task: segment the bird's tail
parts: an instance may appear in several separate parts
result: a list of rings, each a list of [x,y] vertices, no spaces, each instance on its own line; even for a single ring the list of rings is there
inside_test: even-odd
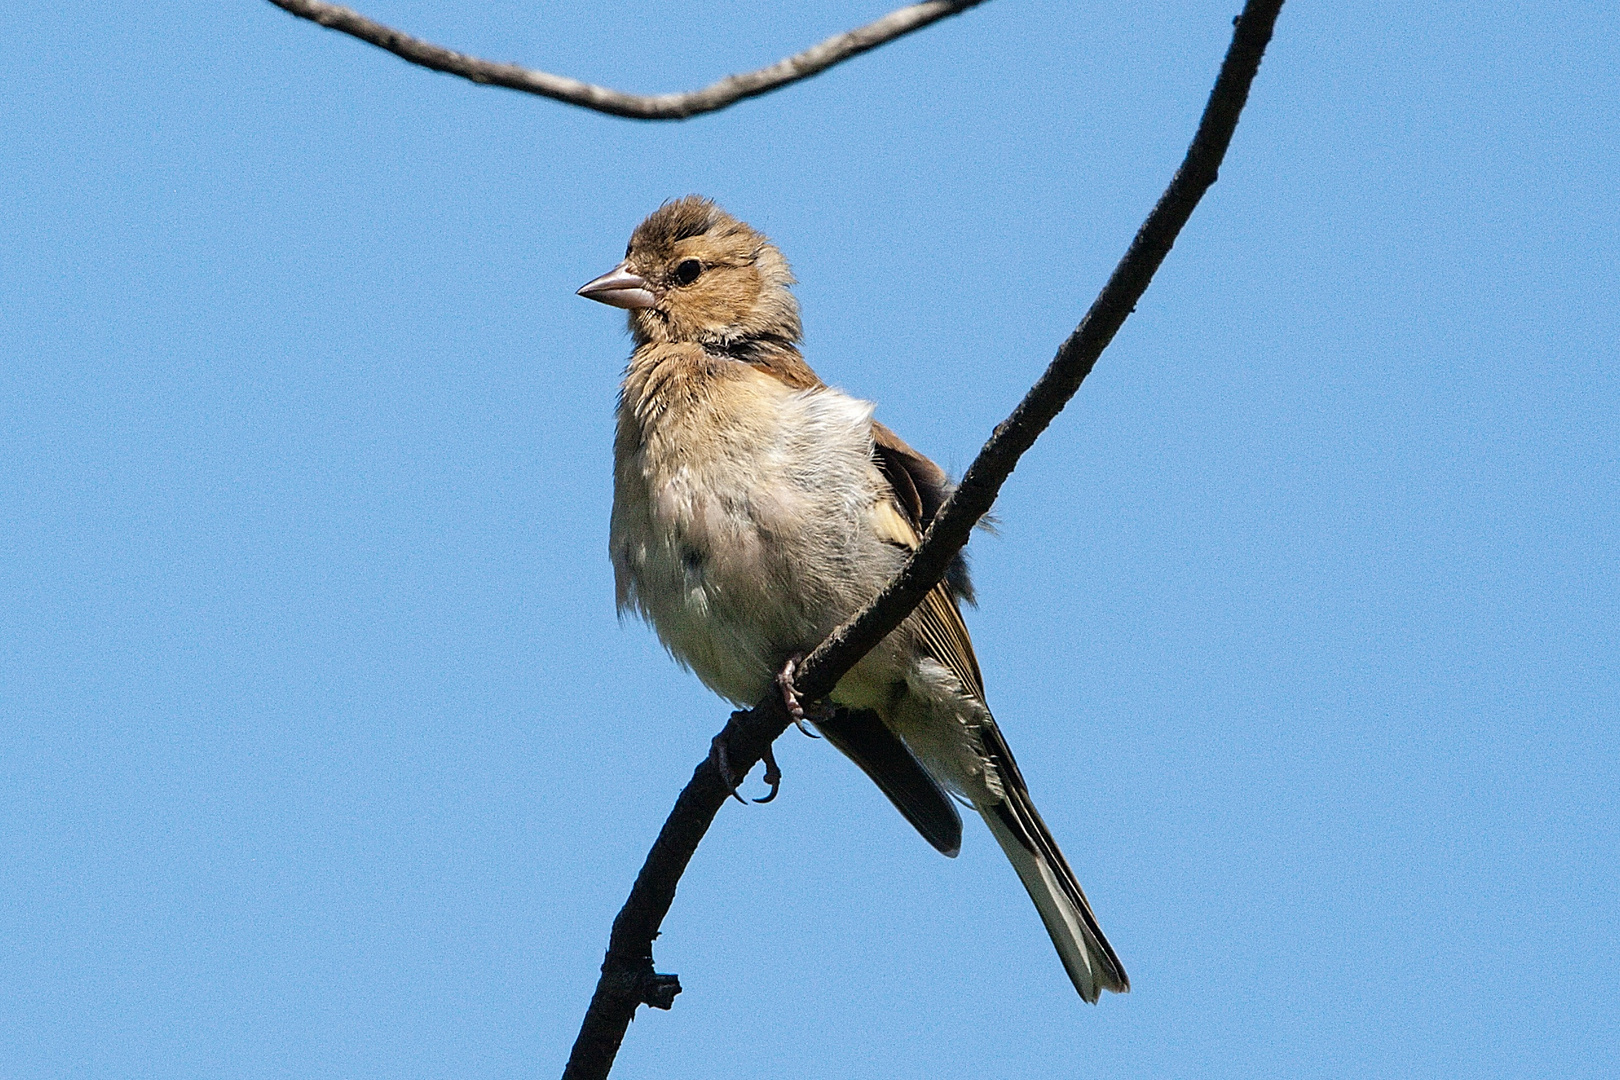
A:
[[[1085,1001],[1095,1004],[1102,990],[1128,992],[1129,979],[1103,933],[1071,868],[1035,807],[1014,762],[994,727],[987,728],[989,749],[998,762],[1006,796],[1003,802],[978,808],[1034,902],[1074,986]]]

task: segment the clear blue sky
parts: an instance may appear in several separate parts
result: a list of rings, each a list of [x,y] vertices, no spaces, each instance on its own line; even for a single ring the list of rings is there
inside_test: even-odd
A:
[[[565,1059],[616,912],[653,835],[726,711],[636,624],[616,621],[606,543],[612,398],[628,345],[619,315],[572,294],[619,258],[630,228],[665,197],[702,191],[774,237],[798,270],[811,364],[941,463],[960,471],[1082,313],[1181,157],[1240,5],[993,2],[792,90],[676,126],[641,126],[427,72],[259,3],[191,3],[9,4],[0,15],[0,675],[0,1076],[462,1078],[556,1075]],[[1620,1067],[1620,296],[1620,9],[1611,3],[1378,5],[1289,3],[1220,179],[1097,372],[1004,489],[1000,535],[973,542],[982,608],[970,616],[992,704],[1133,979],[1132,994],[1081,1005],[1007,864],[975,821],[958,860],[939,858],[829,746],[788,734],[777,803],[725,809],[686,877],[657,956],[686,986],[672,1013],[642,1013],[620,1055],[622,1077],[1612,1077]],[[365,1],[369,14],[458,48],[647,92],[698,86],[879,14],[884,4]]]

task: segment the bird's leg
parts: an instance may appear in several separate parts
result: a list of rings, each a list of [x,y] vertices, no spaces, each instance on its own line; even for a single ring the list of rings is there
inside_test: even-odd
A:
[[[776,681],[787,713],[802,734],[812,738],[821,738],[806,726],[807,714],[800,701],[794,683],[794,679],[799,665],[804,659],[804,653],[796,653],[789,657],[776,677]]]

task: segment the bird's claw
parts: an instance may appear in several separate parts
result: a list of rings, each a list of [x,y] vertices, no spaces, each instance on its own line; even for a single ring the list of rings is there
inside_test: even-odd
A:
[[[785,663],[775,680],[788,716],[803,734],[812,738],[821,738],[806,725],[807,714],[799,699],[794,683],[794,677],[804,654],[794,654]],[[710,760],[719,773],[731,796],[741,802],[748,802],[738,792],[745,775],[736,775],[730,765],[726,734],[724,729],[711,740]],[[769,803],[777,797],[781,786],[782,774],[771,747],[767,745],[760,758],[765,767],[763,779],[770,789],[768,795],[752,800],[757,804]]]
[[[800,701],[794,683],[794,679],[799,665],[805,657],[801,652],[789,657],[776,677],[776,682],[788,715],[801,733],[812,738],[821,738],[806,725],[807,714]]]
[[[762,779],[771,789],[768,795],[752,800],[757,804],[764,804],[773,801],[778,795],[782,777],[778,766],[771,748],[767,746],[762,757],[765,769]]]

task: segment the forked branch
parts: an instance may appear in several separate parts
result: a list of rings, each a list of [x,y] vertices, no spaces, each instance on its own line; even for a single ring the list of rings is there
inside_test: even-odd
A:
[[[643,120],[677,120],[723,109],[741,100],[758,96],[810,77],[851,58],[978,5],[985,0],[933,0],[898,9],[869,24],[826,39],[808,49],[762,69],[729,76],[698,90],[658,95],[633,94],[514,64],[493,62],[449,50],[374,21],[351,9],[319,0],[269,0],[273,4],[297,16],[360,39],[418,65],[456,75],[478,83],[506,87],[612,115]]]
[[[987,512],[1019,459],[1074,394],[1145,291],[1187,220],[1217,175],[1272,32],[1283,0],[1249,0],[1236,22],[1233,38],[1189,149],[1172,180],[1076,330],[1062,343],[1052,363],[1005,422],[997,427],[903,569],[882,593],[814,650],[799,668],[797,690],[805,702],[825,697],[862,656],[899,625],[941,577],[953,556],[963,547],[974,524]],[[600,979],[564,1073],[564,1080],[601,1080],[607,1076],[632,1015],[640,1003],[668,1008],[678,985],[672,976],[654,975],[651,948],[686,865],[730,790],[707,757],[678,798],[614,924]],[[731,767],[740,774],[751,768],[790,722],[778,694],[771,694],[751,711],[733,713],[724,731]]]

